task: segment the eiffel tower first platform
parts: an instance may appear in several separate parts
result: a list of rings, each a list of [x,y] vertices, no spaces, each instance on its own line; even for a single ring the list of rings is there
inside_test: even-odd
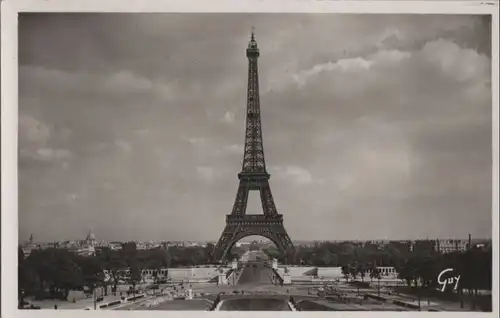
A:
[[[215,247],[213,255],[216,260],[222,260],[234,244],[242,238],[252,235],[258,235],[270,239],[284,254],[288,249],[293,248],[293,244],[283,225],[283,215],[278,214],[271,191],[269,183],[270,175],[266,170],[263,145],[260,112],[258,76],[258,64],[259,50],[253,32],[246,53],[249,63],[247,97],[246,131],[242,171],[238,174],[239,184],[233,208],[232,213],[226,216],[226,225],[220,238]],[[263,214],[246,214],[247,203],[249,191],[259,191],[263,210]]]

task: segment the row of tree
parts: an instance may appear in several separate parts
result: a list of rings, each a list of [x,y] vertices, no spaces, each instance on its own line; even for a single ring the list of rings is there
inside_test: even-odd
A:
[[[121,250],[115,251],[105,248],[100,249],[95,256],[87,257],[81,256],[64,249],[51,248],[42,250],[33,250],[28,257],[24,257],[22,249],[19,249],[19,290],[21,298],[27,295],[36,295],[66,299],[70,290],[87,290],[91,292],[95,288],[110,285],[115,292],[119,283],[124,280],[123,269],[129,269],[129,274],[126,280],[134,287],[141,279],[141,270],[204,265],[212,263],[213,244],[209,244],[205,247],[162,247],[150,250],[137,250],[135,243],[126,243]],[[309,266],[342,266],[345,277],[359,277],[364,280],[367,273],[373,278],[379,277],[372,269],[378,266],[394,266],[399,274],[400,278],[405,280],[409,286],[415,286],[436,287],[438,273],[446,268],[452,268],[461,275],[460,285],[468,290],[491,289],[492,258],[491,249],[471,249],[465,252],[445,254],[436,253],[430,246],[422,246],[411,249],[408,244],[395,242],[381,248],[374,244],[362,244],[322,242],[311,246],[299,246],[283,254],[274,248],[263,249],[270,258],[277,258],[283,263]],[[246,251],[234,246],[226,256],[227,261],[238,257]],[[109,273],[110,279],[105,281],[104,270]]]
[[[293,265],[342,267],[342,271],[346,280],[350,277],[355,279],[359,277],[363,281],[368,274],[372,280],[380,277],[380,273],[375,269],[379,267],[388,266],[394,267],[400,279],[404,280],[408,286],[428,288],[434,288],[439,287],[438,277],[441,271],[450,268],[454,270],[447,274],[460,275],[459,286],[457,290],[466,289],[471,293],[480,289],[491,289],[492,279],[492,251],[491,246],[487,248],[472,248],[462,252],[456,252],[444,254],[435,251],[431,243],[426,241],[420,243],[410,248],[410,243],[393,242],[382,247],[374,244],[353,244],[349,242],[334,243],[330,242],[317,243],[312,246],[299,246],[282,254],[275,248],[268,248],[263,251],[271,258],[276,258],[281,262]]]
[[[355,281],[359,276],[363,283],[367,273],[371,280],[376,279],[380,280],[382,277],[380,270],[376,267],[374,263],[367,264],[359,263],[356,263],[348,265],[342,266],[342,273],[347,283],[351,277]]]
[[[437,255],[440,253],[435,252],[430,241],[421,241],[412,246],[411,242],[392,242],[381,247],[377,244],[367,243],[339,242],[318,242],[311,246],[299,246],[283,254],[277,249],[273,247],[264,250],[271,258],[276,258],[281,262],[285,262],[292,265],[315,266],[341,266],[351,264],[355,262],[362,263],[367,263],[374,262],[379,266],[399,266],[401,261],[416,253],[420,254]]]
[[[82,257],[63,249],[49,248],[42,250],[35,250],[25,259],[21,249],[19,249],[18,283],[20,304],[23,303],[24,297],[32,295],[39,299],[48,298],[67,299],[70,290],[82,290],[86,289],[91,292],[99,286],[103,286],[104,280],[104,274],[102,266],[96,257]]]
[[[156,269],[195,266],[210,264],[214,245],[210,244],[205,247],[164,247],[148,250],[137,250],[135,243],[131,242],[123,245],[121,250],[112,250],[108,248],[98,249],[95,256],[81,256],[66,249],[53,248],[33,250],[27,258],[19,247],[18,271],[19,279],[19,294],[21,303],[23,298],[32,295],[38,298],[52,298],[67,299],[70,290],[83,290],[92,293],[95,288],[102,287],[107,294],[107,285],[111,285],[111,289],[116,292],[118,283],[126,281],[131,284],[134,290],[136,284],[141,281],[141,269]],[[229,257],[237,257],[243,252],[236,249]],[[124,278],[124,269],[129,269],[129,274]],[[105,269],[110,276],[107,280],[104,274]]]

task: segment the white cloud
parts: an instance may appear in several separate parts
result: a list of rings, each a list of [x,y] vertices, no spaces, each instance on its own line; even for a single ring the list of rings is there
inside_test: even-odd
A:
[[[383,49],[387,47],[391,47],[398,44],[399,43],[403,40],[404,40],[404,35],[399,29],[395,28],[387,28],[383,33],[376,45],[378,49]]]
[[[80,198],[78,194],[74,193],[71,193],[66,196],[68,197],[66,197],[69,202],[73,203]]]
[[[296,74],[292,75],[295,82],[300,86],[304,85],[310,77],[313,77],[321,73],[326,72],[336,71],[345,72],[360,72],[369,70],[373,64],[373,62],[364,59],[360,57],[357,58],[341,59],[336,62],[329,62],[322,64],[316,65],[310,69],[302,71]]]
[[[360,196],[374,195],[384,197],[388,197],[393,194],[399,194],[404,195],[411,190],[411,182],[418,167],[419,161],[418,155],[413,152],[405,142],[404,138],[394,137],[390,138],[389,133],[380,133],[374,132],[373,138],[369,138],[357,140],[347,149],[343,148],[343,152],[336,161],[332,169],[325,170],[325,176],[329,181],[332,190],[347,191],[349,198]],[[374,139],[380,138],[378,141]]]
[[[57,87],[61,91],[66,92],[81,91],[82,89],[90,93],[98,93],[112,96],[116,94],[134,94],[138,93],[147,94],[151,94],[164,101],[173,99],[173,87],[178,87],[175,81],[170,82],[155,80],[138,75],[128,70],[122,70],[112,73],[94,73],[79,71],[75,72],[41,67],[29,66],[21,66],[19,73],[24,82],[31,82],[51,88]]]
[[[51,159],[62,159],[67,158],[71,156],[71,152],[69,150],[65,149],[56,149],[46,148],[42,148],[37,151],[37,152],[40,157],[43,158],[50,160]]]
[[[98,153],[107,149],[110,146],[106,143],[104,142],[98,142],[94,144],[90,144],[86,150],[92,153]]]
[[[193,145],[202,145],[206,143],[207,139],[204,137],[189,137],[183,136],[182,139]]]
[[[235,114],[233,112],[227,111],[226,111],[222,119],[222,121],[229,124],[234,123],[235,118]]]
[[[69,158],[73,155],[69,150],[65,149],[42,148],[40,148],[33,151],[32,149],[20,149],[20,155],[25,158],[29,158],[37,160],[46,161],[52,161],[65,159]]]
[[[313,183],[313,178],[310,172],[302,168],[295,166],[287,166],[284,172],[287,177],[291,177],[297,185],[307,185]]]
[[[462,81],[482,79],[482,78],[489,77],[490,67],[490,60],[484,55],[479,54],[477,51],[460,47],[456,43],[442,39],[434,41],[428,42],[420,52],[426,61],[442,70],[443,73],[451,77],[455,80]]]
[[[146,137],[150,134],[150,130],[146,128],[142,129],[135,129],[134,132],[137,136],[144,137]]]
[[[63,141],[65,142],[69,141],[72,135],[73,135],[73,131],[70,129],[66,127],[64,127],[58,131],[57,132],[58,138]]]
[[[52,132],[48,125],[32,117],[25,114],[19,114],[19,125],[18,129],[19,133],[19,153],[22,158],[27,158],[44,161],[49,161],[66,159],[72,156],[72,152],[67,149],[61,148],[56,148],[49,146],[49,142],[52,136]],[[66,140],[68,139],[71,131],[67,129],[63,129],[60,135],[61,139]]]
[[[115,140],[115,145],[123,152],[127,154],[129,154],[131,153],[133,149],[131,144],[130,143],[123,140],[117,140],[116,142]]]
[[[213,167],[207,166],[197,166],[196,169],[197,173],[206,181],[211,182],[216,176],[215,170]]]
[[[21,147],[33,144],[39,145],[43,145],[47,142],[51,135],[49,127],[45,124],[31,116],[23,114],[19,114],[19,142]]]
[[[241,144],[232,144],[234,145],[229,145],[224,147],[223,150],[224,152],[232,154],[239,154],[243,155],[244,151],[244,146]]]
[[[412,54],[410,52],[397,50],[380,50],[374,54],[370,55],[369,59],[371,60],[373,64],[378,65],[383,65],[394,66],[403,61],[411,58]]]
[[[110,191],[114,190],[114,185],[112,183],[108,182],[104,182],[101,187],[106,191]]]
[[[320,179],[315,179],[312,175],[308,170],[298,166],[292,165],[287,165],[285,166],[278,166],[276,167],[272,166],[268,169],[275,174],[279,178],[292,181],[295,185],[300,186],[315,184],[319,184],[324,181]]]
[[[154,89],[154,83],[150,80],[146,78],[137,76],[132,73],[133,72],[127,71],[121,71],[114,74],[109,75],[104,81],[104,90],[114,90],[126,87],[134,89],[138,91],[146,91]]]
[[[370,71],[371,67],[378,66],[391,67],[411,57],[411,53],[397,50],[387,50],[383,49],[366,57],[360,57],[340,59],[335,62],[329,62],[321,64],[318,64],[309,69],[301,71],[292,75],[293,81],[301,87],[306,84],[310,78],[313,78],[323,73],[333,72],[344,73],[362,73]]]

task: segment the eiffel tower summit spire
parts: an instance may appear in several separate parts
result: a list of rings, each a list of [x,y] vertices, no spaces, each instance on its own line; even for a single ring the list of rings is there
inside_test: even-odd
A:
[[[249,63],[247,97],[247,112],[245,142],[242,173],[259,173],[266,174],[266,170],[263,145],[261,125],[259,92],[258,71],[258,64],[259,50],[255,38],[254,31],[252,28],[251,38],[246,53]]]
[[[246,52],[249,64],[248,72],[247,105],[245,139],[242,169],[238,175],[239,185],[233,207],[232,213],[226,216],[226,226],[220,238],[215,247],[214,254],[215,258],[223,259],[227,253],[235,243],[246,236],[259,235],[270,239],[283,253],[294,246],[283,225],[283,216],[278,214],[271,191],[269,183],[270,175],[266,169],[262,134],[258,74],[258,59],[260,54],[253,28]],[[259,191],[263,210],[263,214],[246,214],[249,191]]]

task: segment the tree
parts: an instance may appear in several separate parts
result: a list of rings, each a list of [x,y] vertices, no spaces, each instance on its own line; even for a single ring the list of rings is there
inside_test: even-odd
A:
[[[130,279],[132,284],[132,288],[135,296],[136,285],[142,280],[141,271],[137,263],[135,262],[130,265]]]
[[[105,287],[104,264],[99,258],[95,257],[88,257],[80,256],[76,258],[81,268],[83,279],[83,284],[88,288],[91,293],[94,293],[97,287]]]
[[[53,263],[52,256],[50,249],[44,250],[36,250],[32,251],[30,255],[24,263],[26,267],[32,269],[38,280],[38,289],[41,293],[45,291],[45,285],[54,275],[55,267],[51,264]]]
[[[205,246],[204,251],[204,256],[205,262],[203,263],[211,263],[213,258],[213,252],[215,248],[215,245],[211,243],[209,243]],[[168,250],[167,251],[168,253]]]
[[[271,259],[278,259],[281,253],[280,252],[278,249],[272,247],[270,248],[264,249],[263,252]]]
[[[34,294],[38,286],[36,274],[34,270],[26,260],[23,252],[20,247],[18,250],[18,292],[19,308],[22,308],[24,305],[24,300],[26,296]]]
[[[55,279],[54,286],[57,292],[62,293],[61,299],[67,300],[68,295],[70,290],[78,289],[82,286],[83,282],[82,272],[79,266],[72,260],[68,258],[64,258],[57,263],[59,269],[58,274]]]
[[[364,263],[359,263],[356,268],[357,273],[360,275],[362,282],[364,282],[364,276],[365,278],[367,268],[366,267]]]
[[[21,247],[19,245],[18,250],[18,264],[22,264],[25,258],[24,253]]]
[[[408,286],[415,284],[415,288],[417,285],[418,274],[417,272],[419,268],[421,265],[420,257],[416,256],[414,256],[407,260],[403,266],[399,269],[398,277],[406,281]]]
[[[83,284],[81,269],[74,259],[74,255],[68,251],[63,249],[50,248],[44,250],[34,251],[26,261],[26,270],[32,269],[39,279],[39,289],[41,293],[45,292],[45,283],[48,284],[49,290],[49,296],[61,299],[66,299],[70,289],[79,289]]]
[[[256,251],[260,250],[260,248],[258,244],[254,243],[253,243],[249,246],[249,250],[252,251]]]
[[[349,276],[350,275],[349,266],[347,265],[345,265],[341,267],[342,273],[346,281],[347,282],[348,282]]]
[[[374,265],[370,268],[370,278],[371,280],[375,279],[380,280],[381,278],[380,270]]]
[[[111,280],[112,287],[112,291],[116,296],[117,286],[119,282],[123,278],[123,274],[122,276],[123,271],[126,267],[126,262],[121,253],[115,251],[111,251],[106,260],[105,264],[105,268],[108,272],[110,276]]]
[[[422,281],[422,287],[426,287],[426,286],[430,287],[437,282],[437,277],[439,273],[437,266],[438,266],[438,259],[427,256],[419,261],[419,266],[416,271],[417,277]]]
[[[370,271],[370,277],[373,281],[374,278],[378,280],[377,288],[378,292],[378,296],[380,296],[380,282],[381,276],[380,269],[379,269],[375,266],[373,266]]]
[[[296,256],[296,252],[294,248],[289,248],[285,250],[284,255],[284,263],[287,264],[293,264],[295,261]]]
[[[333,266],[337,265],[337,260],[338,258],[336,254],[332,254],[330,251],[326,250],[323,255],[321,260],[324,266]]]
[[[350,265],[349,266],[349,273],[351,276],[354,281],[357,277],[359,273],[358,271],[358,267],[357,264],[352,264]]]
[[[127,242],[122,245],[122,249],[123,257],[127,260],[135,259],[136,258],[138,253],[136,243],[134,242]]]

